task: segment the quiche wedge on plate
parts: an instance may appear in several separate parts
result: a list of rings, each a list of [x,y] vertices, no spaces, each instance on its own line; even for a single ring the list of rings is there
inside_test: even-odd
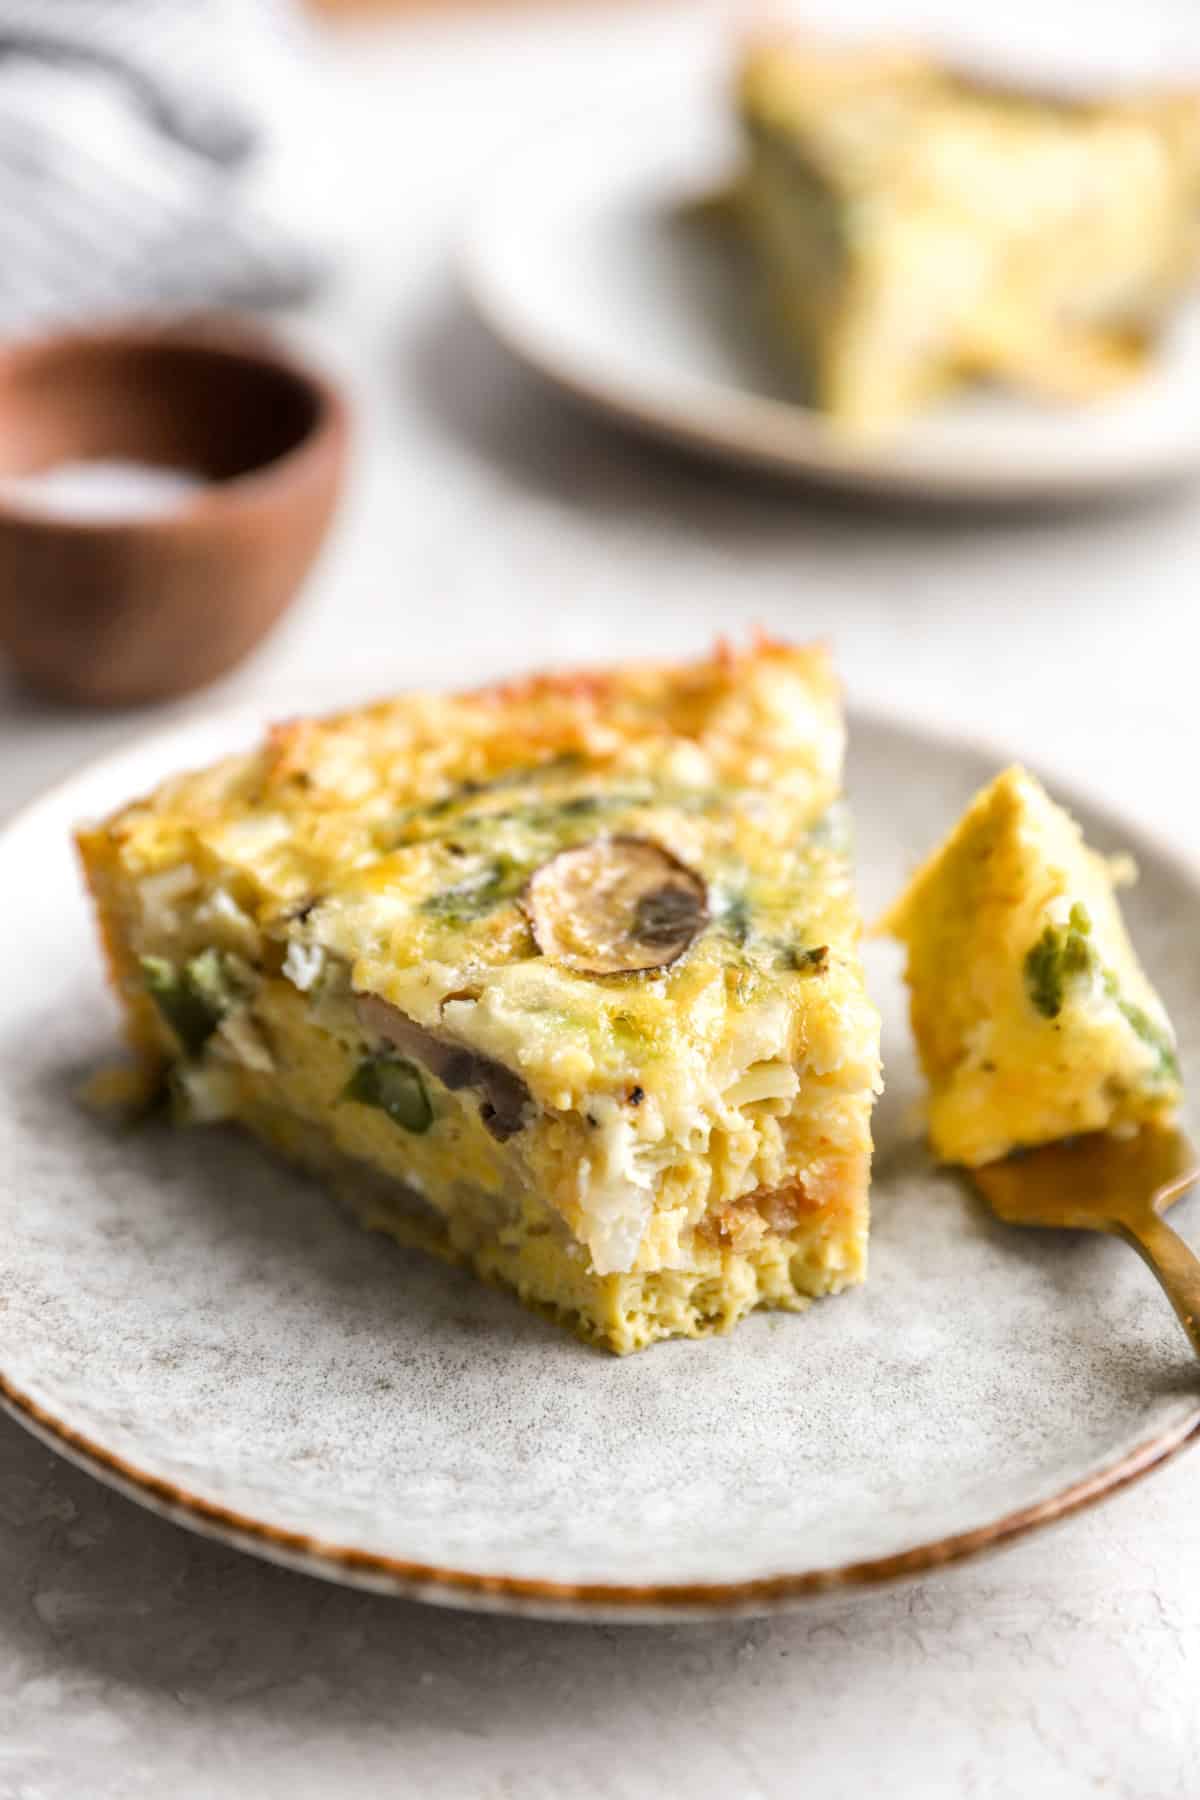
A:
[[[279,724],[258,749],[170,781],[77,837],[129,1038],[152,1077],[166,1076],[181,1117],[237,1120],[286,1154],[329,1174],[365,1223],[464,1263],[591,1340],[622,1353],[666,1337],[726,1330],[755,1306],[797,1309],[864,1277],[871,1106],[879,1075],[879,1017],[865,994],[840,792],[843,734],[838,689],[824,651],[765,643],[683,667],[636,666],[538,678],[455,696],[418,693],[331,718]]]

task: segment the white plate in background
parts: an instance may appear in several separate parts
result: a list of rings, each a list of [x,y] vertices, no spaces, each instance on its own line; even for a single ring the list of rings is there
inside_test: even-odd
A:
[[[883,443],[853,443],[795,400],[795,381],[762,318],[753,271],[737,244],[687,215],[687,205],[720,185],[737,165],[735,137],[712,101],[695,107],[593,114],[562,124],[516,152],[489,183],[464,241],[462,263],[468,293],[492,331],[524,362],[585,403],[647,433],[726,460],[858,490],[933,500],[1029,502],[1092,495],[1181,475],[1200,466],[1200,304],[1184,308],[1146,374],[1118,394],[1081,406],[1052,406],[1014,392],[979,388],[932,409]]]

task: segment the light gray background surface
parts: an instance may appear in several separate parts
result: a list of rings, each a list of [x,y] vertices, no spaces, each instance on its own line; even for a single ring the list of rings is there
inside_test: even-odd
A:
[[[314,196],[349,255],[344,281],[297,328],[355,388],[363,427],[352,490],[334,539],[301,604],[263,654],[202,704],[271,691],[281,706],[329,681],[372,688],[403,684],[408,647],[452,661],[464,638],[514,663],[690,647],[747,624],[832,637],[853,696],[995,738],[1099,791],[1200,855],[1200,734],[1195,697],[1200,648],[1200,488],[1066,516],[992,518],[868,511],[724,474],[646,447],[575,414],[508,364],[456,301],[447,262],[455,222],[497,151],[516,134],[586,102],[691,81],[720,66],[720,8],[639,6],[364,29],[325,48],[312,129],[325,175]],[[915,1800],[1049,1796],[1150,1800],[1200,1793],[1200,1462],[1187,1458],[1109,1505],[999,1558],[925,1584],[771,1622],[658,1630],[555,1626],[460,1616],[338,1591],[201,1542],[117,1499],[0,1419],[0,1800],[141,1800],[141,1796],[463,1796],[465,1800],[815,1795],[840,1800],[884,1790]],[[159,721],[160,714],[85,719],[0,688],[0,807],[7,811],[84,757]]]

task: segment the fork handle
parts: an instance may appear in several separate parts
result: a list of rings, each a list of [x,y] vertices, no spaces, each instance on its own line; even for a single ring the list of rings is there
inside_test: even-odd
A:
[[[1121,1222],[1118,1233],[1136,1249],[1156,1277],[1180,1320],[1196,1355],[1200,1358],[1200,1259],[1172,1227],[1156,1212],[1148,1211]]]

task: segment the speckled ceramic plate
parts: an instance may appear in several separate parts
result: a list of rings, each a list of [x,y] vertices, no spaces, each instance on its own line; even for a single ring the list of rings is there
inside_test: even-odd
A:
[[[727,181],[738,156],[722,98],[699,94],[686,109],[675,102],[575,119],[519,150],[489,183],[466,236],[463,263],[468,291],[493,332],[523,361],[584,402],[643,431],[725,459],[851,489],[939,501],[1012,502],[1092,495],[1171,477],[1200,466],[1200,306],[1189,307],[1170,332],[1147,374],[1120,393],[1084,406],[1053,406],[1010,392],[981,390],[938,407],[883,444],[858,443],[834,433],[821,416],[797,403],[795,376],[764,327],[753,270],[735,242],[689,216],[689,204]]]
[[[136,1499],[202,1532],[333,1579],[456,1604],[550,1614],[645,1618],[761,1610],[950,1563],[1067,1513],[1142,1474],[1200,1432],[1200,1384],[1183,1335],[1147,1272],[1118,1242],[1019,1232],[996,1225],[953,1177],[933,1170],[909,1123],[918,1087],[891,948],[872,947],[871,976],[884,1013],[888,1092],[879,1110],[871,1281],[797,1316],[755,1316],[730,1338],[664,1345],[622,1362],[588,1348],[463,1275],[357,1231],[321,1191],[224,1128],[177,1135],[155,1125],[126,1135],[91,1118],[72,1098],[81,1077],[114,1050],[116,1029],[67,832],[176,769],[249,742],[254,722],[226,717],[187,723],[83,772],[30,809],[0,837],[6,928],[0,943],[0,1386],[9,1410],[49,1443]],[[854,720],[851,768],[865,905],[877,909],[999,759],[866,716]],[[1200,964],[1194,951],[1200,877],[1137,831],[1080,808],[1100,844],[1133,848],[1144,873],[1129,910],[1152,973],[1170,997],[1191,1066],[1200,1064]],[[1200,1205],[1185,1199],[1177,1217],[1194,1232]]]

